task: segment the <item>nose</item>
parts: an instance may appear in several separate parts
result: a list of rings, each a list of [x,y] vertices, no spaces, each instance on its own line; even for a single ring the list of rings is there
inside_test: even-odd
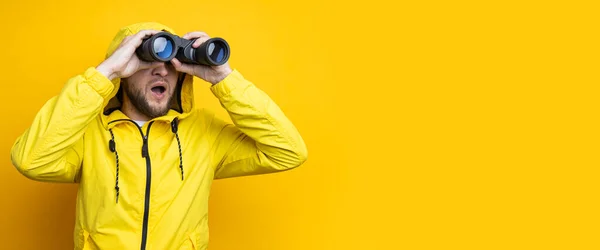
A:
[[[153,67],[152,71],[152,75],[159,75],[163,77],[167,76],[168,72],[167,66],[166,63],[162,62],[159,64],[156,65],[158,66]]]

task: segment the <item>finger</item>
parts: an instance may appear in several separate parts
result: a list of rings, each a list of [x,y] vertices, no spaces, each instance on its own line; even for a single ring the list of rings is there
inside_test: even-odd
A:
[[[134,47],[138,47],[142,42],[144,38],[151,36],[160,32],[161,31],[153,30],[141,30],[130,38],[128,42],[130,44],[134,46]]]
[[[197,39],[196,39],[192,45],[193,48],[197,48],[202,44],[211,38],[207,37],[201,37]]]
[[[146,37],[144,36],[149,36],[162,32],[158,30],[153,30],[147,29],[145,30],[141,30],[136,33],[135,36]]]
[[[203,37],[209,37],[205,32],[197,31],[193,31],[195,32],[190,32],[184,35],[182,38],[190,40],[193,39]]]
[[[125,37],[122,41],[122,43],[125,43],[129,41],[130,39],[131,41],[132,35],[129,35]]]
[[[193,66],[191,65],[181,63],[180,61],[175,58],[174,57],[171,61],[171,62],[174,67],[176,71],[182,72],[193,75]]]

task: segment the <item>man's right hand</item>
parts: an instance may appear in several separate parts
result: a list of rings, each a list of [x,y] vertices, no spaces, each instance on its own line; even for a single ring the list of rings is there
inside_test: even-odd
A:
[[[112,54],[112,55],[95,68],[110,80],[117,78],[125,78],[131,76],[139,70],[149,68],[154,66],[154,64],[160,64],[163,62],[154,62],[152,63],[140,60],[135,53],[135,51],[141,44],[144,38],[145,38],[160,32],[155,30],[140,30],[137,34],[128,36],[124,39],[118,47]]]

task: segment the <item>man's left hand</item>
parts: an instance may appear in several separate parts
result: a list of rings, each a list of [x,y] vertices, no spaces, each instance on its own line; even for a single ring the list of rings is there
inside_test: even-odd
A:
[[[173,65],[177,71],[182,72],[196,76],[214,85],[221,81],[231,73],[232,71],[228,63],[222,65],[216,66],[212,66],[189,64],[182,63],[176,59],[174,57],[171,61]],[[190,40],[196,39],[192,46],[194,48],[198,48],[199,46],[210,38],[205,32],[196,31],[185,34],[182,38]]]

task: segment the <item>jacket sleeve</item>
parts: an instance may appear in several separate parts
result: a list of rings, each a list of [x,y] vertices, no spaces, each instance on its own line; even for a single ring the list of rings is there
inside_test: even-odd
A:
[[[300,134],[291,122],[269,96],[243,77],[238,71],[234,71],[222,81],[211,87],[212,92],[219,100],[222,106],[228,113],[234,124],[227,124],[215,119],[212,123],[219,131],[215,141],[216,155],[215,159],[219,160],[215,170],[215,179],[269,173],[288,170],[299,166],[307,160],[307,148]]]
[[[82,162],[83,144],[83,136],[88,125],[101,112],[105,98],[109,96],[114,87],[113,83],[91,66],[83,73],[68,80],[59,94],[47,101],[35,117],[30,127],[18,137],[11,150],[11,157],[12,163],[20,173],[33,180],[53,182],[78,182],[78,177]]]

